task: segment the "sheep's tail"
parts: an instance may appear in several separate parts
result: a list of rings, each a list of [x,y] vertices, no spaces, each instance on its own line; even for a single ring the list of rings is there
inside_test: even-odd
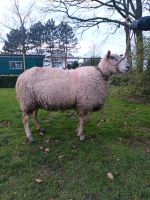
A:
[[[17,98],[18,102],[19,100],[19,94],[18,96],[19,93],[19,89],[20,91],[19,87],[20,83],[19,84],[20,80],[19,82],[20,77],[18,77],[16,83],[16,87],[15,85]]]
[[[22,94],[23,90],[23,87],[24,83],[23,85],[22,75],[20,75],[17,79],[15,89],[16,87],[16,94],[18,102],[20,103],[20,98]]]

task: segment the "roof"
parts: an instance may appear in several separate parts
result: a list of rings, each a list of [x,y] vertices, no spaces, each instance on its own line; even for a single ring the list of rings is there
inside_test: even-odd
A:
[[[23,55],[21,54],[0,54],[0,57],[23,57]],[[40,57],[44,58],[46,56],[42,55],[38,55],[30,54],[28,55],[28,54],[24,56],[26,57]]]

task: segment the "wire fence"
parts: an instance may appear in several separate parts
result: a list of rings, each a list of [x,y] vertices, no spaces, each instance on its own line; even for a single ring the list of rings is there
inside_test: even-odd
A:
[[[87,66],[91,65],[94,66],[98,65],[99,61],[100,63],[101,58],[99,57],[46,57],[43,62],[43,66],[46,67],[50,66],[51,67],[60,67],[65,69],[69,68],[69,66],[73,65],[74,67],[75,63],[79,65],[77,66]]]

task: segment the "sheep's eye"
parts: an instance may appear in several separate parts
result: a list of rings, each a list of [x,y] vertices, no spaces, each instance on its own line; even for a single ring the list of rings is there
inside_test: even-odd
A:
[[[110,56],[111,59],[114,60],[118,61],[114,56]]]
[[[116,59],[112,56],[110,56],[111,59]]]

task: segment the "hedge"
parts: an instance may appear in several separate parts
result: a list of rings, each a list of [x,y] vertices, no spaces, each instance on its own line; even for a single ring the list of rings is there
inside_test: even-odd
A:
[[[16,81],[18,77],[17,75],[11,75],[13,76],[9,75],[10,76],[5,75],[1,75],[0,78],[0,88],[14,88],[16,83]]]
[[[0,88],[13,88],[15,87],[16,81],[18,77],[17,75],[0,75]],[[123,86],[128,84],[129,78],[128,76],[113,76],[110,80],[111,85],[119,86]]]
[[[120,75],[113,75],[110,79],[110,84],[116,86],[127,86],[130,80],[131,76],[131,75],[128,74],[124,75],[120,74],[122,75],[118,74]]]

